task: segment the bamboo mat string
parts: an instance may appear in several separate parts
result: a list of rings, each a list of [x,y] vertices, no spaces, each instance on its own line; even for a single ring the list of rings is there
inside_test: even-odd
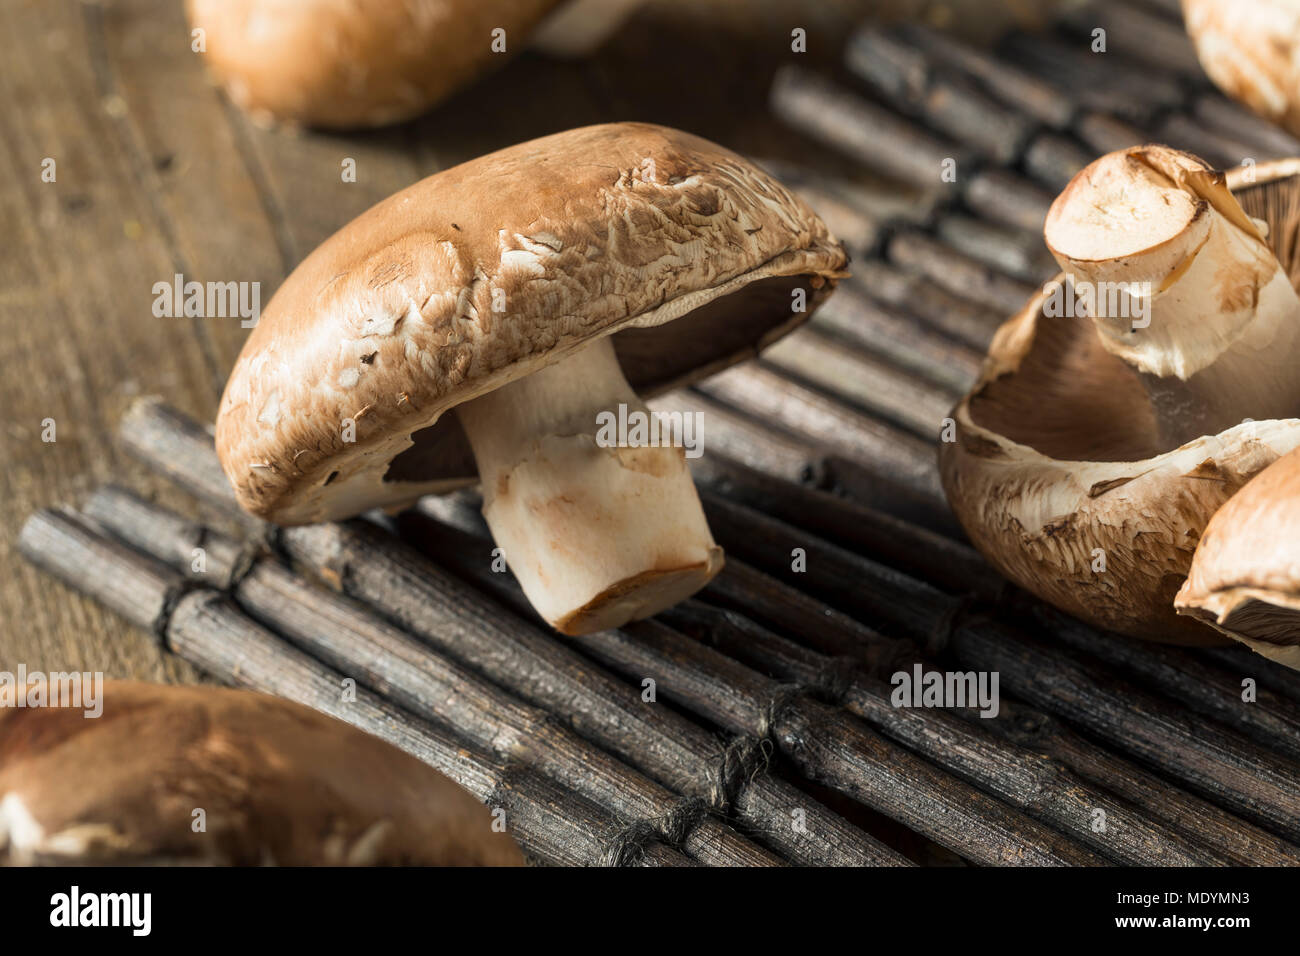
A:
[[[702,798],[688,798],[681,800],[669,813],[657,818],[635,820],[616,835],[604,851],[601,866],[628,866],[640,859],[649,845],[658,842],[665,842],[679,847],[689,832],[713,811]]]

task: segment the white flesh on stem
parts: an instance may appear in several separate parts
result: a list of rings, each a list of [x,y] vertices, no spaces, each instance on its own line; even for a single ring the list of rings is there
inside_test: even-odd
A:
[[[1289,418],[1300,414],[1300,299],[1265,241],[1263,224],[1248,218],[1220,175],[1189,155],[1162,147],[1143,147],[1106,155],[1081,172],[1054,203],[1044,228],[1048,246],[1074,284],[1090,293],[1093,323],[1106,349],[1137,369],[1152,401],[1166,447],[1177,447],[1200,436],[1216,434],[1249,418],[1259,420]],[[1122,286],[1142,290],[1136,299],[1110,293]]]
[[[692,595],[722,569],[722,551],[713,541],[681,446],[603,447],[597,443],[600,411],[649,412],[624,378],[609,337],[603,337],[558,362],[456,408],[476,458],[483,489],[483,513],[498,545],[533,607],[554,627],[567,634],[587,634],[650,616]]]

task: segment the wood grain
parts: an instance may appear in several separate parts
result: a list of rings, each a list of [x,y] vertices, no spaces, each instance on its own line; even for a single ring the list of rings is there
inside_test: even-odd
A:
[[[797,156],[802,142],[766,117],[766,92],[775,69],[790,58],[790,28],[799,24],[808,30],[809,52],[799,60],[811,66],[833,62],[848,27],[874,5],[861,0],[816,3],[657,0],[649,3],[594,59],[568,63],[527,52],[412,124],[346,136],[258,129],[208,81],[177,0],[8,0],[0,6],[0,226],[5,237],[0,263],[0,582],[0,668],[103,670],[108,677],[192,681],[195,670],[158,650],[147,637],[21,561],[14,547],[21,520],[40,507],[79,500],[95,485],[113,478],[190,513],[196,506],[113,447],[115,424],[133,397],[154,393],[202,420],[212,420],[224,381],[246,334],[236,318],[155,318],[153,284],[181,273],[187,280],[259,282],[263,306],[290,269],[319,243],[373,203],[426,174],[516,141],[588,123],[638,118],[673,123],[748,153]],[[42,182],[42,160],[56,160],[57,181]],[[43,419],[55,419],[56,442],[41,441]],[[356,182],[343,182],[342,162],[356,160]]]

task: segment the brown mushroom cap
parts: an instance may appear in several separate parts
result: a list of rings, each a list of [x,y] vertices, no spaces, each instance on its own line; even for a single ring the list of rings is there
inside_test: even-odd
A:
[[[1300,6],[1290,0],[1251,0],[1245,3],[1226,2],[1222,0],[1182,0],[1184,19],[1203,68],[1220,89],[1258,114],[1300,136],[1300,62],[1297,58],[1297,46],[1300,42]]]
[[[104,682],[102,715],[90,718],[80,707],[0,708],[0,863],[189,863],[231,865],[521,865],[523,856],[508,835],[493,832],[490,812],[451,780],[401,750],[339,721],[289,701],[251,692],[204,686],[181,687],[112,681]],[[196,809],[204,810],[206,831],[195,832]]]
[[[815,214],[789,191],[737,155],[689,134],[648,124],[620,123],[577,129],[518,145],[436,174],[389,198],[344,227],[303,261],[274,296],[247,341],[226,388],[217,422],[217,447],[242,506],[270,520],[292,524],[345,517],[370,508],[399,505],[476,480],[475,464],[464,434],[449,409],[558,361],[605,335],[611,337],[623,374],[642,397],[662,392],[746,358],[808,317],[846,268],[846,255]],[[355,421],[355,442],[344,441],[344,420]],[[802,289],[805,311],[792,311]]]
[[[1300,668],[1300,450],[1282,457],[1257,475],[1212,517],[1196,551],[1191,570],[1175,601],[1179,612],[1197,618],[1234,637],[1264,655],[1295,668]]]
[[[1173,600],[1187,574],[1202,530],[1215,512],[1252,477],[1300,444],[1300,419],[1247,422],[1174,448],[1162,447],[1155,409],[1138,373],[1105,344],[1088,315],[1044,315],[1050,292],[1044,289],[997,332],[979,382],[954,410],[957,440],[940,445],[941,476],[952,507],[974,543],[1004,575],[1045,600],[1097,626],[1138,637],[1182,643],[1213,643],[1218,635],[1198,622],[1175,616]],[[1300,189],[1294,162],[1258,166],[1255,184],[1229,177],[1247,214],[1261,218],[1268,225],[1268,240],[1294,284],[1300,277],[1295,248],[1294,198]],[[1189,210],[1172,211],[1171,217],[1184,219]]]
[[[374,126],[400,121],[419,114],[507,57],[492,48],[494,28],[506,29],[506,51],[520,49],[526,36],[560,0],[188,0],[191,28],[205,30],[206,62],[238,106],[256,116],[294,124],[335,128]]]

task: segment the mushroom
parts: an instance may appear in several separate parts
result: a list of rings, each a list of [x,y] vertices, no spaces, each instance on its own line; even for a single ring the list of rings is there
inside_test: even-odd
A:
[[[418,115],[522,46],[523,40],[560,0],[240,0],[188,0],[191,28],[201,31],[206,62],[225,87],[233,102],[265,124],[275,120],[291,124],[333,128],[378,126]]]
[[[941,474],[950,503],[974,543],[1008,577],[1045,600],[1095,625],[1137,637],[1184,643],[1221,642],[1214,630],[1174,612],[1173,599],[1186,576],[1200,535],[1210,517],[1249,479],[1300,443],[1300,396],[1295,375],[1300,315],[1293,284],[1300,273],[1295,256],[1297,165],[1291,162],[1258,167],[1254,183],[1214,173],[1193,156],[1150,145],[1107,155],[1080,172],[1051,207],[1045,229],[1048,245],[1068,274],[1051,282],[997,333],[978,384],[954,411],[955,441],[940,444]]]
[[[101,687],[102,713],[95,716],[68,700],[48,701],[41,707],[0,707],[0,863],[30,864],[389,865],[523,865],[523,855],[508,835],[494,831],[491,813],[455,783],[412,756],[349,725],[289,701],[252,692],[205,686],[172,686],[108,680]],[[10,689],[30,700],[29,686]]]
[[[1178,612],[1202,620],[1267,657],[1300,670],[1300,450],[1287,454],[1259,473],[1214,515],[1207,526],[1195,554],[1189,574],[1175,601]]]
[[[1233,3],[1222,0],[1182,0],[1185,24],[1203,68],[1220,89],[1258,114],[1295,134],[1300,135],[1300,24],[1300,5],[1293,0],[1252,0],[1248,3]]]
[[[516,146],[441,172],[394,195],[359,217],[313,252],[282,285],[246,343],[224,393],[216,427],[218,454],[244,508],[284,525],[342,518],[375,507],[393,508],[482,478],[485,516],[505,558],[540,616],[567,634],[587,633],[651,615],[700,589],[722,566],[687,468],[680,435],[636,434],[635,425],[651,423],[640,396],[653,396],[740,361],[805,320],[845,273],[844,250],[805,203],[744,159],[692,135],[651,125],[623,123],[572,130]],[[606,428],[612,421],[633,425],[620,442]]]

